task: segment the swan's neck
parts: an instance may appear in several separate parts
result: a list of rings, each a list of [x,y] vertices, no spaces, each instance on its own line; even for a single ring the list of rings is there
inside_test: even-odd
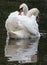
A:
[[[28,10],[25,9],[23,12],[24,12],[24,15],[27,15]]]
[[[26,15],[28,11],[28,6],[24,3],[22,4],[21,4],[19,8],[22,8],[23,10],[24,15]]]
[[[23,8],[24,15],[27,15],[28,9],[27,5],[26,7]]]

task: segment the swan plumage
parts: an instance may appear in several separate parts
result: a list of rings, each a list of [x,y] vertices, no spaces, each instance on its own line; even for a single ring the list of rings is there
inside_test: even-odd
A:
[[[21,15],[18,15],[20,13],[16,11],[16,12],[14,12],[9,15],[7,20],[6,20],[6,23],[5,26],[7,30],[7,32],[11,32],[11,34],[14,34],[15,33],[15,35],[18,35],[16,37],[18,36],[22,38],[24,37],[29,37],[25,35],[25,32],[22,31],[26,28],[26,30],[25,31],[27,31],[28,28],[28,32],[29,34],[31,33],[33,33],[37,35],[37,33],[40,32],[38,31],[38,24],[36,23],[36,17],[38,14],[39,13],[39,10],[37,8],[33,8],[30,10],[28,11],[28,8],[27,5],[23,3],[22,5],[20,6],[20,9],[21,7],[26,7],[25,9],[27,8],[28,13],[26,12],[26,14],[27,16],[23,15],[21,16]],[[21,32],[18,34],[19,31]],[[31,17],[30,19],[29,17]],[[30,29],[32,29],[30,30]],[[17,30],[19,30],[17,31]],[[29,33],[29,32],[31,32]],[[24,9],[24,8],[23,8]],[[26,11],[26,10],[25,10]],[[35,24],[34,24],[35,23]],[[37,30],[36,29],[37,29]],[[22,32],[23,32],[23,33]],[[26,32],[27,33],[27,32]],[[21,33],[22,33],[22,34]],[[24,33],[24,34],[23,33]],[[23,35],[23,36],[22,35]]]

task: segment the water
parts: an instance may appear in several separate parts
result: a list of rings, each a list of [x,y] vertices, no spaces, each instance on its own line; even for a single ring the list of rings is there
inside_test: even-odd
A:
[[[19,63],[25,63],[25,61],[24,62],[20,61],[18,62],[17,60],[21,60],[21,57],[23,59],[23,55],[25,54],[25,56],[28,55],[29,53],[32,54],[33,51],[35,51],[35,54],[36,54],[36,50],[34,50],[34,48],[31,47],[34,47],[34,45],[33,45],[34,41],[32,41],[31,39],[22,39],[21,40],[19,39],[19,40],[11,39],[9,40],[9,43],[5,45],[5,49],[4,49],[5,51],[4,51],[4,56],[5,56],[6,64],[8,63],[8,65],[10,64],[11,65],[11,64],[19,64]],[[41,37],[40,40],[38,40],[38,44],[36,45],[35,49],[37,49],[38,52],[37,55],[35,56],[35,59],[33,59],[33,62],[38,62],[38,64],[41,64],[42,65],[42,64],[47,64],[47,52],[46,51],[47,49],[46,48],[47,48],[47,44],[46,43],[47,43],[47,33],[41,33]],[[33,49],[33,51],[29,49]],[[24,57],[24,59],[27,59]],[[38,48],[36,48],[37,46]],[[26,54],[26,52],[28,53]],[[28,60],[29,61],[30,59]],[[38,59],[38,58],[40,58]],[[22,49],[22,50],[21,49]],[[27,52],[28,51],[28,52]],[[30,53],[31,52],[31,53]],[[22,56],[21,55],[22,55]],[[16,58],[17,58],[17,59]],[[6,59],[7,59],[7,60]]]
[[[24,63],[25,62],[36,62],[38,60],[34,59],[34,61],[33,60],[31,61],[31,58],[29,58],[33,56],[32,55],[37,54],[36,53],[37,51],[38,41],[34,41],[30,39],[21,39],[17,40],[13,39],[10,39],[8,45],[6,42],[5,51],[5,56],[10,58],[8,58],[9,60],[7,61],[17,61],[18,59],[19,62],[23,62]],[[35,59],[36,57],[36,55],[35,55]],[[36,45],[36,43],[37,43],[37,44]]]
[[[42,36],[39,41],[38,46],[38,51],[37,56],[38,54],[37,59],[38,57],[37,62],[38,64],[37,65],[43,65],[47,65],[47,32],[46,34],[42,34],[41,32]],[[17,61],[15,61],[11,60],[13,61],[8,61],[8,57],[9,59],[10,57],[5,56],[5,50],[6,46],[2,46],[4,45],[2,44],[7,45],[3,43],[5,43],[5,40],[0,43],[2,43],[0,47],[1,48],[0,51],[1,51],[0,54],[0,65],[13,65],[18,64],[16,65],[21,64]],[[31,43],[32,42],[31,38],[30,40],[20,40],[22,41],[18,40],[14,42],[27,43]],[[15,43],[11,42],[13,43],[9,44],[7,48],[10,46],[12,47],[10,48],[14,50],[15,48]],[[37,64],[36,63],[32,63],[35,65]],[[13,41],[12,39],[9,43],[12,41]],[[11,45],[13,45],[13,49],[12,46]],[[4,39],[4,38],[3,37],[3,39]],[[28,46],[27,45],[27,47],[28,47]],[[25,46],[25,48],[26,48],[26,47]],[[9,52],[9,51],[8,50],[8,52]],[[11,50],[11,52],[12,52],[12,51]],[[30,65],[30,64],[29,63],[29,65]]]
[[[15,62],[11,61],[13,62],[8,62],[8,58],[6,57],[5,56],[5,50],[4,52],[5,44],[6,44],[5,41],[6,38],[5,37],[6,31],[4,31],[4,24],[7,17],[11,11],[16,11],[14,10],[18,9],[19,4],[23,2],[24,0],[15,0],[16,1],[8,0],[10,1],[6,0],[0,0],[0,8],[1,6],[0,11],[0,18],[1,16],[0,21],[0,65],[12,65],[17,64],[18,65],[18,62],[13,61]],[[26,2],[28,4],[29,8],[31,8],[35,7],[39,8],[39,9],[41,13],[41,20],[42,24],[41,22],[40,27],[41,31],[43,28],[45,30],[44,33],[47,29],[47,23],[46,25],[47,21],[46,23],[47,20],[46,15],[47,17],[46,11],[47,13],[47,7],[46,3],[47,5],[47,0],[41,0],[43,1],[39,0],[29,0],[29,3],[28,0],[25,0],[25,4]],[[47,65],[47,32],[46,35],[42,36],[40,39],[38,47],[38,60],[39,58],[38,63],[37,65]],[[31,2],[30,3],[30,1],[31,1]],[[6,4],[7,4],[7,5],[6,6]],[[30,5],[29,6],[29,4],[30,4]],[[32,5],[31,6],[31,4],[32,4]],[[43,12],[43,10],[44,10],[44,11]]]

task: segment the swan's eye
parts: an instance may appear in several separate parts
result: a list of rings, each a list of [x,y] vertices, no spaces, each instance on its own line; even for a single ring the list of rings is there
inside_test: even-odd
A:
[[[20,8],[18,11],[21,12],[19,11],[23,11],[23,8]]]
[[[23,12],[23,7],[21,9]]]

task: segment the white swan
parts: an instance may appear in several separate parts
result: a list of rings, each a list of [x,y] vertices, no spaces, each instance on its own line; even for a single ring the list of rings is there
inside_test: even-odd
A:
[[[37,8],[32,8],[32,9],[28,10],[28,6],[24,3],[21,4],[19,8],[20,10],[22,8],[23,9],[23,14],[27,16],[31,19],[31,22],[30,23],[32,24],[31,28],[34,27],[36,29],[36,31],[33,29],[33,30],[30,30],[31,32],[36,32],[37,31],[38,32],[40,31],[38,30],[38,24],[37,24],[37,20],[38,20],[37,17],[39,17],[39,13],[41,12]],[[29,30],[30,29],[29,27],[30,27],[30,25],[29,24],[27,25],[27,22],[26,22],[25,26],[27,26]],[[38,34],[40,38],[40,33]],[[27,21],[28,21],[28,18]],[[28,26],[29,25],[29,26]],[[35,33],[34,33],[35,34]],[[36,34],[37,34],[37,33]]]
[[[40,13],[38,12],[39,10],[36,9],[32,9],[30,11],[28,11],[28,8],[27,5],[23,3],[22,5],[20,5],[20,8],[23,8],[24,15],[21,16],[21,15],[17,15],[18,14],[18,12],[11,13],[6,21],[5,26],[7,30],[7,33],[10,33],[9,36],[14,37],[15,38],[16,37],[16,38],[19,37],[19,38],[26,38],[30,36],[30,33],[36,34],[36,35],[40,33],[38,32],[38,24],[36,23],[36,15],[39,15],[35,13]],[[27,17],[27,16],[30,16],[31,18]],[[25,15],[27,15],[26,17]],[[33,16],[31,16],[32,14]],[[34,23],[36,24],[34,25]],[[35,14],[35,17],[34,14]],[[33,11],[31,12],[31,11]],[[27,13],[28,12],[28,14]],[[30,19],[32,19],[30,20]],[[35,25],[37,25],[35,26]],[[37,28],[35,29],[35,28]],[[32,13],[33,12],[33,13]],[[31,13],[31,14],[30,13]],[[37,26],[37,27],[36,26]],[[31,29],[31,30],[30,29]],[[37,30],[36,30],[37,29]],[[39,35],[38,36],[39,36]]]
[[[16,17],[12,17],[9,19],[9,18],[7,19],[7,24],[6,25],[8,26],[6,28],[8,33],[9,32],[11,37],[12,36],[12,37],[19,37],[20,38],[21,37],[21,38],[24,38],[24,37],[26,38],[30,36],[30,34],[35,34],[36,35],[38,34],[38,31],[37,28],[38,28],[38,26],[36,22],[36,17],[34,16],[31,17],[31,21],[30,18],[27,17],[25,16],[18,16],[19,18],[16,19]],[[16,22],[16,21],[18,21]],[[34,19],[33,19],[34,18]],[[10,20],[11,20],[11,21]],[[9,21],[10,21],[10,22]],[[32,23],[33,22],[33,23]],[[35,23],[35,24],[34,23]],[[35,26],[34,25],[35,25]],[[36,26],[37,26],[37,27]],[[35,28],[36,28],[36,29]],[[16,36],[17,35],[17,36]]]
[[[33,14],[34,12],[36,12],[36,10],[35,11],[33,11],[32,16],[30,15],[30,13],[28,13],[28,15],[26,14],[21,16],[21,15],[18,15],[13,17],[12,15],[10,17],[8,17],[8,19],[6,20],[6,28],[8,33],[9,32],[10,34],[9,34],[11,37],[15,37],[15,38],[18,37],[18,38],[28,38],[28,37],[31,37],[31,41],[33,39],[33,42],[32,42],[29,44],[29,48],[24,49],[23,47],[22,48],[20,47],[20,49],[17,47],[17,49],[14,50],[18,53],[18,54],[14,54],[12,58],[14,59],[14,57],[18,58],[19,63],[21,61],[22,63],[26,63],[26,62],[32,62],[32,58],[34,58],[34,55],[37,54],[37,48],[38,48],[38,41],[40,37],[40,34],[38,29],[38,25],[36,21],[36,15]],[[6,45],[6,49],[7,49],[7,45]],[[8,46],[8,48],[12,49]],[[25,46],[24,42],[23,45]],[[19,45],[22,45],[21,43]],[[18,55],[20,53],[20,56]],[[35,57],[35,60],[36,60],[36,57]],[[30,15],[29,17],[27,16]],[[17,52],[17,50],[19,51]],[[24,52],[24,50],[26,51]],[[24,52],[24,54],[22,52]],[[17,59],[15,59],[16,61]],[[14,15],[16,15],[14,14]],[[26,45],[27,46],[27,44]],[[23,51],[21,52],[21,51]],[[27,11],[26,11],[27,12]],[[25,15],[26,15],[26,16]],[[13,42],[12,43],[13,43]],[[17,43],[18,44],[18,43]],[[13,47],[13,46],[12,46]],[[13,49],[13,48],[12,48]],[[6,51],[7,51],[7,50]],[[9,51],[8,51],[9,52]],[[12,51],[13,52],[13,51]],[[16,56],[15,56],[16,55]],[[35,62],[36,62],[36,61]]]
[[[27,35],[27,37],[30,36],[30,33],[36,35],[36,36],[40,37],[39,29],[38,29],[38,25],[36,20],[36,18],[38,15],[39,14],[39,10],[37,8],[33,8],[31,10],[28,11],[28,9],[27,6],[24,4],[21,7],[23,6],[25,6],[25,8],[23,8],[24,15],[26,15],[26,16],[22,16],[21,19],[22,22],[20,22],[25,27],[26,30],[24,30],[25,32],[23,37],[26,37],[27,31],[29,34]],[[19,34],[20,36],[22,36],[22,34],[20,35],[20,33]],[[27,8],[27,10],[26,9]],[[25,9],[25,11],[24,10]],[[26,12],[26,14],[25,13]],[[27,16],[29,16],[27,17]],[[24,22],[26,22],[24,23]],[[22,32],[23,33],[23,31]],[[32,37],[32,35],[31,36]],[[28,11],[28,12],[27,11]],[[20,17],[19,18],[20,18]],[[29,18],[30,17],[30,18]],[[17,32],[18,33],[18,32]],[[26,33],[26,34],[25,34]]]

